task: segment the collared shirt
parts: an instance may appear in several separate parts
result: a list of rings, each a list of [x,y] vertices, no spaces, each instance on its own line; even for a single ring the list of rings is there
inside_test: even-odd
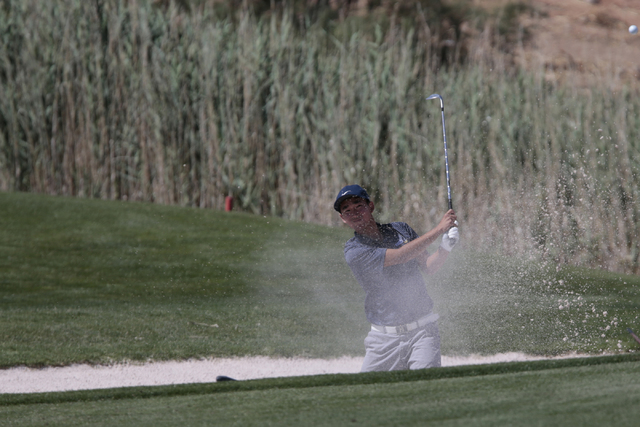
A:
[[[418,261],[414,259],[406,263],[384,267],[384,261],[387,249],[398,248],[420,236],[410,226],[402,222],[395,222],[389,224],[377,225],[383,236],[382,240],[375,240],[357,233],[345,245],[345,258],[355,277],[365,292],[365,313],[369,322],[377,325],[388,326],[394,326],[410,323],[431,313],[433,306],[433,302],[427,292],[426,287]]]

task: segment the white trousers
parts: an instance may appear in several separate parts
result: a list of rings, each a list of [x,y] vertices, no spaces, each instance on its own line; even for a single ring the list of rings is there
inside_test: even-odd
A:
[[[412,369],[421,369],[441,366],[440,337],[437,322],[433,322],[405,334],[387,334],[372,329],[365,339],[366,352],[362,367],[360,372],[403,370]]]

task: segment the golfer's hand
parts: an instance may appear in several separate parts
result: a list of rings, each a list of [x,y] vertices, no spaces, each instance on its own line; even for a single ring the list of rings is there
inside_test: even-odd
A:
[[[450,229],[458,225],[457,221],[457,217],[454,211],[450,210],[445,213],[439,225],[440,233],[445,233]]]
[[[442,241],[440,247],[449,252],[450,252],[455,245],[459,242],[459,232],[458,227],[452,227],[449,231],[443,234]]]

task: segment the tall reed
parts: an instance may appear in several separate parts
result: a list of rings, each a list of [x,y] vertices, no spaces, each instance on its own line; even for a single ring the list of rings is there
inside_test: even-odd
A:
[[[348,183],[360,182],[373,193],[381,220],[405,219],[421,232],[436,224],[446,208],[441,125],[438,106],[424,97],[436,91],[445,97],[454,201],[467,244],[552,260],[638,273],[638,188],[640,105],[637,88],[614,91],[604,84],[585,90],[548,83],[540,72],[510,72],[487,42],[472,49],[483,53],[463,67],[439,67],[439,43],[426,26],[415,30],[381,29],[373,39],[358,33],[339,39],[317,27],[298,33],[289,14],[258,19],[244,12],[235,20],[216,20],[207,8],[187,12],[171,4],[167,9],[154,6],[150,1],[76,0],[54,2],[6,1],[0,19],[0,189],[151,202],[223,209],[225,195],[235,196],[241,210],[327,224],[340,224],[330,205],[338,189]]]

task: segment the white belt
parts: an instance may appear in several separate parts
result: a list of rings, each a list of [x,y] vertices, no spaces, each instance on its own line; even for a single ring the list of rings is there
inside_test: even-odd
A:
[[[391,334],[403,334],[421,327],[434,322],[438,320],[439,314],[432,313],[416,321],[408,324],[395,326],[381,326],[372,324],[371,328],[379,332]]]

